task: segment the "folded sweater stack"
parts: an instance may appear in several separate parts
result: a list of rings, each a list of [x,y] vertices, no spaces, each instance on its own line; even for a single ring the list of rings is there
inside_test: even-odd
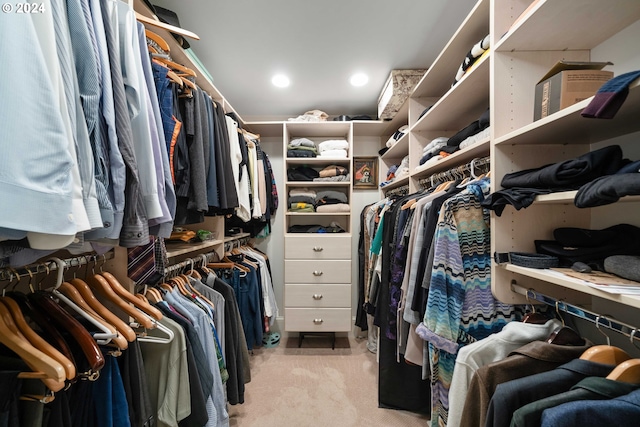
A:
[[[317,194],[315,190],[307,188],[297,188],[289,190],[288,207],[290,212],[315,212],[315,205]]]
[[[326,158],[348,158],[348,149],[349,145],[348,141],[344,140],[327,140],[318,144],[319,157]]]
[[[449,138],[445,137],[438,137],[434,139],[428,144],[423,148],[423,152],[419,164],[422,165],[427,161],[433,157],[438,155],[442,147],[446,146]]]
[[[318,151],[314,142],[306,138],[298,138],[290,141],[287,147],[287,157],[316,157],[318,152]]]
[[[317,192],[309,188],[297,188],[289,190],[288,205],[290,212],[349,212],[350,210],[348,203],[347,195],[342,192],[334,190],[322,190]]]

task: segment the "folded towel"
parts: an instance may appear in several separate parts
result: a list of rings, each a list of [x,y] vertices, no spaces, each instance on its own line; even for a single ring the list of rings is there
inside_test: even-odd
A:
[[[345,140],[327,140],[318,144],[318,149],[321,153],[325,151],[341,149],[346,150],[349,148],[349,143]]]
[[[326,158],[347,158],[348,156],[347,150],[339,149],[337,150],[328,150],[321,153],[320,153],[319,157]]]

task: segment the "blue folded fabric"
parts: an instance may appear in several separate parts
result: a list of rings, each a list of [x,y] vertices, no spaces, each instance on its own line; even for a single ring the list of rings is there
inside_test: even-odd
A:
[[[613,118],[625,101],[629,91],[628,86],[635,80],[640,77],[640,69],[620,75],[611,79],[603,84],[587,107],[581,113],[582,117],[593,118],[600,118],[609,119]]]

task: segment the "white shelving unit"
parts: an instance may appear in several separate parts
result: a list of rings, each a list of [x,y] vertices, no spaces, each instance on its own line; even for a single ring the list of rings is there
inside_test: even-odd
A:
[[[351,219],[352,214],[351,209],[347,212],[286,212],[284,216],[284,280],[285,332],[298,332],[301,340],[306,333],[324,333],[347,332],[351,330],[352,263],[351,258],[351,244],[352,240]],[[319,171],[328,165],[339,165],[345,167],[353,175],[353,123],[347,122],[297,123],[284,123],[283,139],[284,167],[284,176],[287,177],[287,168],[305,165]],[[286,157],[288,141],[302,137],[310,139],[317,144],[330,139],[343,139],[349,142],[348,158],[327,159],[321,157],[311,158]],[[352,180],[341,182],[291,181],[287,179],[285,186],[285,201],[291,189],[300,188],[308,188],[317,191],[324,190],[335,190],[346,194],[350,207],[353,201],[352,192]],[[328,226],[333,223],[337,223],[347,232],[341,233],[288,233],[289,228],[293,225],[315,225]]]
[[[626,158],[640,159],[637,139],[640,128],[640,91],[637,83],[631,87],[628,98],[616,116],[611,120],[583,118],[580,113],[591,102],[589,98],[538,121],[533,122],[534,88],[539,79],[559,60],[611,61],[614,65],[607,68],[617,75],[640,67],[640,57],[637,53],[637,40],[640,33],[640,2],[633,0],[617,0],[610,2],[587,0],[580,2],[579,8],[572,0],[539,0],[535,2],[516,0],[495,0],[492,12],[492,44],[495,48],[490,58],[491,115],[492,131],[491,153],[492,191],[498,190],[505,174],[574,158],[582,154],[610,145],[619,144]],[[508,205],[501,216],[491,214],[492,252],[535,252],[534,240],[553,240],[553,231],[559,227],[574,227],[590,229],[601,229],[620,223],[627,223],[640,226],[640,196],[625,197],[615,204],[588,209],[580,209],[574,206],[575,190],[538,196],[533,205],[517,211]],[[579,301],[590,306],[615,306],[616,317],[636,324],[640,300],[638,296],[611,294],[585,285],[581,281],[552,272],[507,264],[492,266],[492,291],[499,300],[511,303],[527,303],[526,298],[511,291],[511,282],[571,302]]]

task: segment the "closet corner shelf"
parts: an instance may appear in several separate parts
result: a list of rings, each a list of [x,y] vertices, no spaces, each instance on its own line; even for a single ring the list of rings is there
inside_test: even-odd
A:
[[[500,52],[523,51],[553,51],[591,49],[606,40],[619,31],[640,18],[640,6],[636,0],[611,0],[604,2],[600,0],[581,0],[579,8],[573,0],[539,0],[538,4],[533,7],[495,46],[492,50]],[[568,22],[580,23],[578,25],[567,25]],[[549,28],[562,29],[559,31],[549,31]]]
[[[488,155],[490,151],[490,137],[473,145],[460,150],[430,166],[415,169],[411,176],[412,178],[417,179],[423,178],[430,175],[470,161],[475,158]]]
[[[613,119],[598,119],[581,117],[581,112],[591,101],[593,97],[586,99],[542,119],[536,121],[495,139],[495,145],[540,144],[550,145],[557,144],[561,145],[568,144],[590,144],[640,130],[640,120],[638,120],[638,112],[640,108],[640,81],[636,81],[630,87],[629,95]]]
[[[186,254],[196,251],[216,246],[224,243],[224,241],[216,239],[216,240],[207,241],[200,243],[195,243],[191,244],[187,243],[175,243],[167,242],[166,246],[167,248],[167,257],[170,258],[175,257]]]
[[[384,192],[385,192],[389,190],[409,184],[409,176],[406,176],[399,179],[396,179],[391,183],[379,188]]]
[[[573,204],[577,191],[568,191],[564,192],[560,192],[543,195],[536,196],[534,203],[537,204]],[[620,198],[619,203],[632,202],[636,202],[640,201],[640,196],[628,196]]]
[[[451,84],[462,61],[471,48],[489,33],[490,0],[479,0],[463,22],[417,85],[412,95],[413,98],[420,97],[438,97],[443,96],[442,90]]]
[[[477,119],[489,106],[489,85],[490,57],[488,54],[473,66],[458,83],[451,87],[411,129],[413,131],[458,131]]]
[[[395,144],[380,157],[383,159],[400,159],[404,157],[409,154],[409,138],[410,128],[401,138],[397,140]]]
[[[258,134],[263,138],[267,137],[282,138],[284,130],[284,121],[249,121],[245,123],[246,128],[250,131]]]
[[[498,267],[514,273],[553,284],[604,299],[613,301],[637,308],[640,308],[640,296],[608,293],[586,285],[582,280],[576,279],[545,269],[537,269],[517,266],[512,264],[498,265]]]

